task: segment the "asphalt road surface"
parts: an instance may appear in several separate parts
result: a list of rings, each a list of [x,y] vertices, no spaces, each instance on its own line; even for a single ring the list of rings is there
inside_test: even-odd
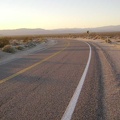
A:
[[[0,66],[0,120],[62,120],[104,120],[103,115],[101,95],[102,90],[100,81],[101,73],[100,69],[100,65],[96,50],[92,47],[92,53],[90,57],[90,49],[89,45],[83,42],[78,41],[74,40],[57,40],[58,44],[47,49],[42,51],[37,51],[32,54],[25,56],[22,58],[10,62]],[[81,91],[78,92],[78,98],[75,96],[73,101],[71,100],[80,81],[81,81],[84,76],[83,86],[80,82]],[[87,68],[88,58],[89,60],[88,70]],[[85,77],[83,74],[86,68]],[[70,105],[70,101],[72,101],[72,105]],[[69,112],[68,117],[66,112]]]

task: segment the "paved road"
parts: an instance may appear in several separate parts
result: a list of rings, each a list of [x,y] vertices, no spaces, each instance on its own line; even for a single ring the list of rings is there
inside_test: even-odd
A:
[[[90,50],[88,45],[83,42],[72,40],[58,40],[58,44],[46,50],[42,51],[38,51],[34,53],[9,63],[0,66],[0,120],[61,120],[71,99],[80,80],[82,76],[88,60]],[[90,64],[89,68],[84,84],[74,111],[72,115],[72,120],[99,120],[103,117],[102,108],[101,92],[100,73],[100,66],[98,58],[97,53],[93,47],[92,50],[92,55]]]

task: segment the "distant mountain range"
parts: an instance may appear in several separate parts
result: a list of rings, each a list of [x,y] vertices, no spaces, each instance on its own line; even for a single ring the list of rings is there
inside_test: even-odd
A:
[[[37,28],[39,29],[28,29],[24,28],[11,30],[0,30],[0,36],[4,36],[19,35],[34,35],[49,34],[58,34],[73,33],[83,33],[89,30],[91,32],[120,32],[120,25],[116,25],[118,26],[108,26],[93,28],[70,28],[60,29],[48,30]]]

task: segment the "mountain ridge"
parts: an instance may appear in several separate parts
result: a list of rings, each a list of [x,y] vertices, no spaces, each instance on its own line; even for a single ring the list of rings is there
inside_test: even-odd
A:
[[[88,30],[91,32],[120,32],[120,25],[115,25],[117,26],[112,25],[110,26],[97,27],[93,28],[66,28],[56,29],[48,30],[40,28],[34,28],[36,29],[28,28],[13,29],[1,30],[0,31],[0,35],[2,36],[17,35],[33,35],[48,34],[57,34],[72,33],[82,33],[87,31]]]

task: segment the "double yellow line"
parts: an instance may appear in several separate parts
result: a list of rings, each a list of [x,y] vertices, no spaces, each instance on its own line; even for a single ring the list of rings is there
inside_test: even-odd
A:
[[[0,84],[1,84],[19,75],[37,66],[38,65],[39,65],[53,57],[57,55],[66,49],[70,44],[71,43],[67,43],[67,45],[65,45],[65,47],[61,50],[46,58],[42,60],[41,61],[34,64],[29,67],[26,68],[8,77],[1,80],[0,79]]]

